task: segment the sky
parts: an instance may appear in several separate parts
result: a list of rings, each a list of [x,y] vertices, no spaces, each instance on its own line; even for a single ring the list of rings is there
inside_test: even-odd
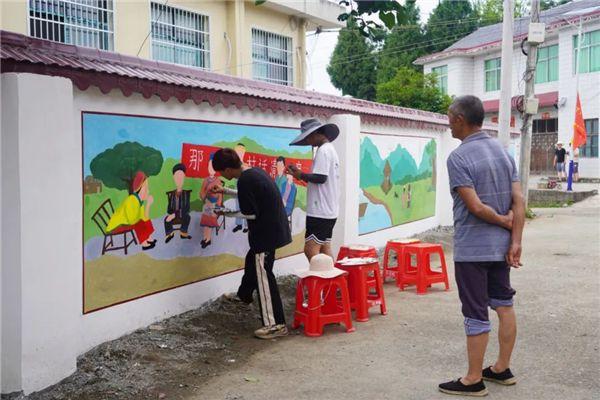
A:
[[[317,36],[313,35],[307,37],[306,45],[308,53],[307,58],[308,67],[307,80],[307,89],[330,94],[341,95],[341,92],[332,85],[326,70],[328,64],[336,44],[338,32],[323,32]],[[429,15],[438,4],[438,0],[417,0],[417,4],[420,8],[421,22],[426,22]]]

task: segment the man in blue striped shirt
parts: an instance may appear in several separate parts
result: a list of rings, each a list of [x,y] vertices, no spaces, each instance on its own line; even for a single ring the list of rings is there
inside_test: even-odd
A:
[[[510,284],[510,269],[520,267],[521,243],[525,214],[522,192],[515,162],[498,141],[481,131],[484,118],[484,109],[481,100],[473,96],[461,96],[453,102],[448,111],[449,121],[453,137],[462,141],[461,145],[451,153],[447,161],[450,184],[454,205],[454,252],[455,274],[464,317],[469,366],[468,373],[464,377],[438,385],[441,392],[452,394],[482,396],[488,394],[482,379],[508,385],[517,383],[509,368],[510,360],[516,337],[516,319],[513,307],[513,297],[515,293]],[[495,364],[483,370],[485,352],[491,327],[488,315],[488,306],[496,311],[499,318],[499,355]]]

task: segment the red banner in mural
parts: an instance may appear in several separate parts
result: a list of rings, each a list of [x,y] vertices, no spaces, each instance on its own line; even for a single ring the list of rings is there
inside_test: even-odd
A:
[[[208,165],[212,154],[221,148],[218,147],[183,143],[181,160],[186,167],[186,176],[190,177],[203,178],[208,177]],[[252,167],[259,167],[266,171],[274,180],[277,175],[277,160],[278,156],[274,156],[256,153],[246,152],[243,155],[243,162]],[[303,172],[310,173],[312,163],[312,159],[305,159],[289,158],[285,157],[285,166],[292,164],[295,165]],[[297,184],[305,185],[304,182],[298,181]]]

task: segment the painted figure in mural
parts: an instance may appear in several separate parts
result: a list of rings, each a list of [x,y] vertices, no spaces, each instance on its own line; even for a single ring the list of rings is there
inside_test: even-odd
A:
[[[286,180],[282,184],[280,187],[283,203],[290,225],[291,230],[292,216],[293,212],[297,193],[297,187],[294,181],[294,177],[289,173],[285,175]]]
[[[235,227],[233,228],[233,232],[237,232],[241,230],[244,234],[248,232],[248,226],[246,220],[242,218],[236,218],[235,223]],[[242,143],[238,143],[234,149],[241,161],[244,165],[244,159],[246,151],[245,145]],[[235,205],[239,210],[239,204],[237,198],[235,200]]]
[[[285,175],[286,170],[285,163],[285,159],[283,156],[279,156],[276,160],[276,173],[275,182],[277,186],[280,190],[287,180],[286,176]]]
[[[412,193],[411,184],[408,184],[407,187],[407,198],[406,207],[409,208],[411,207]]]
[[[156,246],[156,240],[152,238],[154,228],[150,216],[150,209],[154,200],[152,194],[150,196],[147,176],[143,172],[138,171],[135,176],[132,183],[131,193],[115,211],[110,219],[106,228],[107,232],[113,232],[123,228],[133,228],[138,241],[141,245],[143,250],[149,250]]]
[[[403,185],[402,188],[402,195],[401,202],[402,208],[407,208],[408,206],[408,198],[407,189],[406,185]]]
[[[188,234],[188,230],[191,218],[190,215],[190,198],[191,190],[183,190],[183,186],[186,174],[186,168],[183,164],[179,163],[173,167],[172,171],[176,189],[171,191],[167,192],[168,201],[167,210],[167,215],[164,220],[165,234],[165,244],[173,239],[174,235],[174,225],[180,225],[180,239],[191,239],[192,237]]]
[[[208,167],[209,176],[204,179],[199,196],[204,203],[200,224],[203,228],[203,240],[200,242],[203,249],[211,245],[212,234],[212,230],[219,227],[219,223],[217,215],[214,211],[216,206],[222,206],[223,202],[223,195],[213,190],[215,188],[222,187],[222,183],[220,179],[215,176],[215,171],[213,167],[213,161],[214,153],[210,155]]]
[[[292,242],[291,234],[280,192],[272,178],[261,168],[252,168],[242,163],[235,150],[226,148],[217,151],[213,160],[215,169],[226,179],[237,179],[237,190],[214,186],[213,193],[234,195],[238,198],[240,210],[233,213],[217,212],[230,216],[234,216],[248,220],[249,233],[248,237],[250,248],[246,256],[244,274],[237,295],[229,296],[230,300],[252,303],[254,291],[258,289],[263,327],[255,331],[255,336],[262,339],[270,339],[288,334],[283,308],[273,268],[276,250]]]
[[[453,137],[461,140],[462,144],[449,155],[447,162],[450,186],[454,204],[454,251],[455,273],[467,337],[468,373],[462,378],[438,385],[441,392],[452,394],[482,396],[488,394],[483,379],[509,385],[517,382],[509,367],[512,353],[516,339],[516,319],[513,307],[513,297],[515,293],[510,282],[511,267],[517,268],[521,266],[521,245],[525,214],[523,196],[515,161],[503,147],[501,143],[480,130],[485,116],[482,101],[475,96],[463,96],[455,99],[448,110],[449,122]],[[496,311],[499,318],[498,339],[500,348],[498,358],[492,366],[482,369],[491,326],[488,314],[488,307]]]
[[[338,216],[340,191],[339,182],[339,171],[340,165],[338,156],[332,143],[339,134],[339,128],[334,124],[322,124],[318,119],[309,119],[301,122],[301,133],[290,145],[304,146],[309,145],[317,148],[316,154],[313,161],[311,173],[304,173],[297,167],[293,165],[288,165],[288,172],[296,178],[307,182],[307,211],[305,241],[305,254],[309,260],[315,255],[321,253],[326,254],[332,257],[331,242],[333,230]]]
[[[563,148],[563,144],[560,140],[556,144],[555,157],[554,155],[553,164],[557,171],[559,180],[566,180],[566,170],[565,166],[567,162],[567,151]]]

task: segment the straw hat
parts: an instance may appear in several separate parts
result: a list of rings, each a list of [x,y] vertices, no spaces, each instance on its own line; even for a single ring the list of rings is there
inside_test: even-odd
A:
[[[309,270],[300,272],[296,275],[301,278],[305,278],[310,276],[314,276],[324,278],[332,278],[336,277],[345,273],[342,269],[335,268],[333,259],[329,256],[324,254],[318,254],[313,256],[310,262]]]

